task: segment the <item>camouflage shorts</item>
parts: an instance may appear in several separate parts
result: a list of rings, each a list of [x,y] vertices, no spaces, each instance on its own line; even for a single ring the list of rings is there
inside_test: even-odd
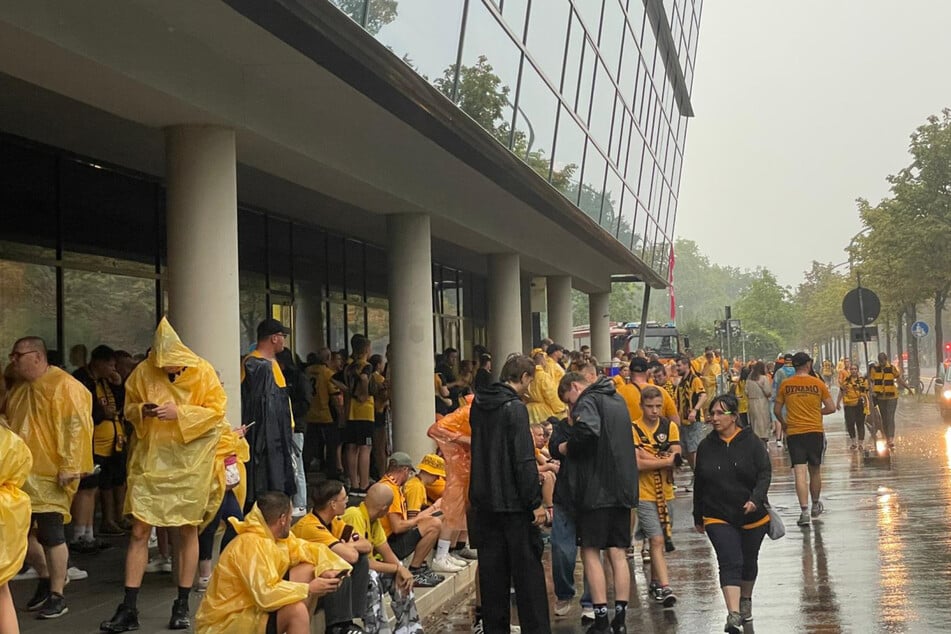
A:
[[[412,590],[406,594],[400,593],[396,587],[394,575],[382,575],[371,569],[369,576],[367,603],[366,613],[363,618],[365,631],[370,634],[419,634],[423,633]],[[391,598],[390,606],[395,617],[394,628],[390,627],[383,603],[383,592],[388,592]]]

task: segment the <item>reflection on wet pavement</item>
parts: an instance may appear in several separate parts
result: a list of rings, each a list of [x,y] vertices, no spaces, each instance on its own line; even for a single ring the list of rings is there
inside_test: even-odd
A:
[[[855,632],[924,633],[949,631],[951,620],[951,488],[951,429],[941,422],[936,406],[903,398],[899,407],[897,447],[890,460],[870,461],[850,450],[841,413],[826,417],[828,441],[823,490],[826,512],[807,529],[797,528],[798,509],[787,455],[771,445],[774,474],[769,497],[787,524],[787,537],[775,542],[766,540],[761,551],[759,577],[754,595],[754,621],[745,632],[753,632],[753,624],[762,633],[808,632],[833,634]],[[638,559],[632,562],[633,581],[628,616],[629,632],[683,633],[722,632],[725,615],[713,551],[705,537],[691,531],[691,495],[681,493],[673,505],[676,551],[668,555],[672,586],[680,599],[674,610],[664,610],[647,599],[644,572]],[[428,632],[471,632],[471,607],[474,601],[471,595],[429,626]],[[553,633],[581,632],[579,606],[565,618],[552,617]],[[581,562],[576,568],[576,587],[581,588]],[[679,480],[686,484],[689,472],[681,472]],[[545,565],[550,578],[550,561],[546,552]]]

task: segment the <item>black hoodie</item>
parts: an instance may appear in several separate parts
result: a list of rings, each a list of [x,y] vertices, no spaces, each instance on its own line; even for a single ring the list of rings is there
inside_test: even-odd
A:
[[[567,444],[567,461],[569,465],[569,488],[573,501],[574,512],[605,508],[635,508],[638,500],[638,474],[631,419],[625,402],[616,392],[615,383],[610,378],[601,377],[582,392],[571,410],[572,423]]]
[[[472,466],[469,493],[472,510],[497,513],[522,512],[531,513],[541,505],[541,491],[527,409],[513,388],[503,383],[494,383],[476,394],[470,412]]]
[[[767,494],[771,479],[771,464],[765,445],[749,428],[742,428],[728,445],[714,430],[700,443],[697,451],[694,488],[694,525],[703,525],[703,517],[716,518],[737,527],[761,520],[766,514]],[[750,500],[758,507],[750,514],[743,513],[743,506]]]

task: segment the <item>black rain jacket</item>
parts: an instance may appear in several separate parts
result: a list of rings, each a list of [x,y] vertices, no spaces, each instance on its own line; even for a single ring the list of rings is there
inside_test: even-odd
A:
[[[703,525],[703,517],[716,518],[738,527],[761,520],[768,512],[766,508],[768,491],[771,480],[771,463],[763,441],[754,434],[750,428],[742,428],[729,444],[722,440],[716,431],[711,431],[700,443],[697,451],[693,499],[694,503],[693,513],[695,525]],[[743,507],[749,500],[756,504],[756,510],[749,514],[743,513]]]

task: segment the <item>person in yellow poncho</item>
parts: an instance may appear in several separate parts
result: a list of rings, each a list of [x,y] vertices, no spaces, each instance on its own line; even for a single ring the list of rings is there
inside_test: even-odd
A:
[[[290,498],[284,493],[271,491],[259,495],[255,504],[244,521],[230,520],[238,535],[222,554],[213,572],[205,597],[197,611],[195,630],[197,634],[262,634],[266,632],[278,634],[306,634],[310,632],[310,617],[319,597],[335,591],[352,567],[324,544],[308,542],[291,534],[292,507]]]
[[[562,364],[562,360],[565,354],[565,349],[561,344],[553,343],[548,346],[546,353],[545,362],[545,366],[556,387],[565,373],[565,369]]]
[[[243,511],[247,490],[247,477],[245,463],[249,460],[250,452],[249,446],[244,437],[247,429],[245,426],[233,429],[225,418],[219,423],[220,437],[216,448],[214,481],[199,538],[199,575],[196,590],[203,593],[211,576],[215,534],[220,524],[225,521],[225,530],[220,543],[219,552],[223,551],[236,534],[228,519],[234,517],[240,520],[244,519]]]
[[[148,358],[133,370],[126,383],[125,416],[134,429],[128,466],[128,479],[125,512],[133,516],[133,526],[126,559],[125,596],[112,619],[100,624],[101,631],[122,632],[138,628],[137,598],[148,559],[148,540],[152,527],[176,527],[179,534],[178,597],[173,605],[168,629],[187,629],[190,625],[188,600],[198,563],[198,528],[203,523],[214,483],[215,457],[226,407],[226,395],[213,367],[185,346],[164,316],[157,328]]]
[[[8,582],[18,573],[26,556],[31,513],[30,497],[21,489],[32,469],[32,454],[21,438],[7,427],[5,420],[0,419],[0,633],[19,632],[17,617]],[[0,408],[3,399],[0,395]]]
[[[561,419],[566,416],[566,405],[558,398],[557,389],[557,382],[545,370],[545,353],[540,349],[535,349],[532,356],[536,366],[535,378],[530,385],[525,395],[530,424],[543,422],[553,415]]]
[[[81,383],[59,368],[48,364],[44,340],[38,337],[26,337],[15,342],[11,355],[13,368],[20,383],[12,388],[6,404],[6,413],[10,428],[22,438],[32,454],[33,462],[31,471],[22,488],[29,496],[32,503],[32,523],[34,527],[30,535],[30,562],[37,570],[39,577],[37,591],[26,606],[28,610],[38,610],[38,619],[58,618],[68,611],[63,594],[67,571],[68,551],[65,541],[64,525],[71,521],[70,508],[80,478],[93,472],[92,447],[93,426],[91,394]]]

